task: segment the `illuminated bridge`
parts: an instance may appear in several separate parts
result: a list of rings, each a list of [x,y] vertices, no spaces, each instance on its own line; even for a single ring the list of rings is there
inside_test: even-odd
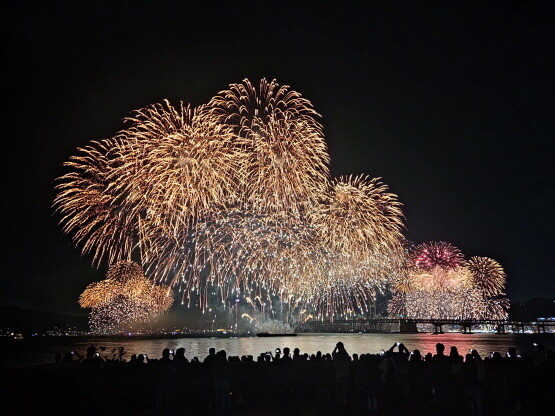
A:
[[[480,325],[484,325],[494,329],[497,333],[504,334],[508,331],[515,333],[522,333],[529,331],[540,333],[555,331],[555,320],[520,321],[498,320],[474,320],[440,319],[425,318],[421,319],[377,318],[369,319],[338,320],[330,321],[322,321],[312,320],[304,323],[296,329],[299,332],[318,332],[341,333],[371,332],[380,333],[394,332],[407,333],[419,333],[417,324],[429,324],[434,326],[434,333],[443,333],[443,325],[459,326],[462,333],[472,333],[472,327]]]

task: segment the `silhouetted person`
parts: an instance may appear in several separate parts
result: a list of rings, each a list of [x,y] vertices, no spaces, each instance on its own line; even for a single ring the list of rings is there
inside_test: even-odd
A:
[[[227,404],[227,398],[230,386],[230,375],[226,353],[224,350],[220,350],[216,355],[214,363],[213,383],[214,393],[214,414],[217,416],[223,415]]]
[[[82,359],[81,355],[78,352],[74,351],[68,351],[64,356],[62,360],[63,363],[68,363],[81,361]],[[91,356],[91,361],[94,357],[94,354],[92,355]],[[90,365],[91,363],[92,362],[87,363]]]
[[[481,388],[478,379],[477,359],[475,359],[471,352],[465,355],[465,360],[462,366],[461,373],[461,379],[462,387],[466,396],[469,397],[472,402],[473,415],[478,416],[482,416],[482,407]]]
[[[209,347],[209,355],[205,357],[204,361],[203,362],[207,364],[209,364],[215,359],[216,355],[216,353],[215,348],[211,347],[210,349]]]
[[[173,353],[171,349],[165,348],[162,352],[162,358],[158,361],[161,362],[167,362],[171,361],[171,357]]]
[[[174,361],[177,363],[187,363],[188,361],[188,360],[185,356],[185,348],[181,347],[177,349],[174,357]]]
[[[335,399],[336,403],[340,403],[345,404],[347,401],[347,395],[349,387],[349,366],[350,358],[342,342],[338,342],[335,347],[332,353],[335,375],[336,396]]]
[[[444,344],[440,343],[436,343],[436,353],[432,359],[432,382],[436,395],[444,396],[450,393],[451,386],[449,377],[451,372],[451,364],[448,356],[444,355]]]
[[[290,353],[290,349],[287,347],[286,346],[283,350],[283,358],[282,356],[281,360],[285,360],[287,361],[291,360]]]
[[[451,367],[451,372],[452,374],[456,374],[460,373],[461,369],[462,358],[459,354],[456,346],[451,346],[450,351],[450,355],[449,355]]]
[[[103,367],[104,363],[104,361],[102,357],[101,359],[99,352],[98,354],[96,346],[92,345],[91,345],[87,348],[86,357],[82,362],[83,365],[90,368],[99,368]]]
[[[157,377],[156,382],[156,410],[158,415],[168,415],[172,413],[175,407],[175,391],[177,387],[175,381],[175,367],[172,359],[173,351],[165,347],[162,352],[162,358],[160,358],[156,364],[155,373]]]

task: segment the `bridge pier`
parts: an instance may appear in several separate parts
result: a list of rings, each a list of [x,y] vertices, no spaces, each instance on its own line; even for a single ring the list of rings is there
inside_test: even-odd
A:
[[[434,327],[434,334],[443,334],[442,327],[443,324],[441,323],[436,322],[432,322],[432,324]]]
[[[462,329],[462,333],[465,334],[472,334],[472,328],[471,330],[472,324],[472,323],[467,322],[463,322],[461,323]]]
[[[418,329],[416,324],[417,323],[410,319],[401,319],[399,325],[399,332],[402,333],[418,333]]]
[[[506,334],[505,327],[506,326],[502,323],[496,326],[496,332],[499,334]]]

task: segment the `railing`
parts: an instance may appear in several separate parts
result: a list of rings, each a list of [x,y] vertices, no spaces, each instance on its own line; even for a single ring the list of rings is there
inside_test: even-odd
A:
[[[392,318],[373,318],[371,319],[336,320],[332,321],[307,321],[297,328],[297,332],[401,332],[405,333],[418,332],[417,324],[430,324],[434,326],[434,333],[443,333],[442,329],[443,325],[457,325],[461,327],[463,333],[471,333],[472,327],[478,325],[487,325],[494,326],[498,333],[506,333],[508,327],[514,332],[520,332],[524,333],[526,327],[530,327],[535,328],[538,333],[546,333],[546,328],[553,327],[555,330],[555,320],[518,321],[487,319],[476,319],[472,320],[456,319],[445,319],[423,318],[412,319]]]

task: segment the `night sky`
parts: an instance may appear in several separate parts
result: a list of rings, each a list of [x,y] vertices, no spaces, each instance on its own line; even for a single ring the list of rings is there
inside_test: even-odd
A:
[[[555,2],[547,2],[397,2],[355,2],[324,5],[320,1],[304,2],[304,6],[283,6],[277,2],[221,3],[197,2],[75,2],[52,4],[14,1],[2,8],[2,105],[3,213],[0,303],[68,313],[80,313],[76,300],[87,284],[104,278],[105,269],[92,269],[90,256],[82,256],[63,233],[51,208],[56,178],[66,171],[61,164],[90,140],[114,136],[131,111],[165,99],[200,105],[229,85],[246,77],[257,83],[262,76],[289,85],[311,101],[319,112],[330,151],[332,175],[365,173],[383,180],[404,204],[407,237],[416,243],[442,239],[460,248],[466,256],[481,255],[499,260],[508,274],[508,294],[512,302],[555,295],[553,268],[553,170],[555,42]]]

